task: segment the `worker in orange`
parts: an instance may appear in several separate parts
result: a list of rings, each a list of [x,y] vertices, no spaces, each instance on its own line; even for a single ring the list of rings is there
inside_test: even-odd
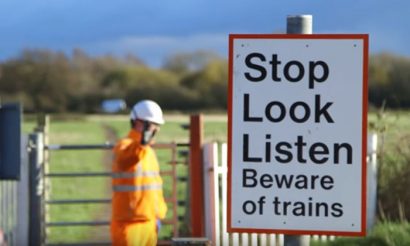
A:
[[[164,122],[162,110],[158,104],[150,100],[143,100],[134,105],[130,114],[131,128],[127,137],[119,141],[114,148],[114,158],[112,170],[112,182],[113,192],[112,205],[111,236],[113,245],[134,245],[139,246],[150,245],[156,245],[159,223],[166,215],[167,207],[164,200],[162,187],[163,183],[160,173],[159,165],[154,151],[152,147],[155,135]]]

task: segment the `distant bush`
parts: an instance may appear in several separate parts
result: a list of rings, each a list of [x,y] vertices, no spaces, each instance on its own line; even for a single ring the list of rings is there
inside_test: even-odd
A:
[[[410,85],[410,58],[407,57],[397,56],[387,53],[381,53],[383,54],[371,55],[369,63],[369,99],[370,103],[379,108],[384,102],[388,108],[410,108]]]
[[[178,54],[167,59],[161,69],[150,68],[134,56],[130,55],[125,58],[120,58],[111,56],[91,57],[77,49],[69,56],[63,53],[46,50],[25,50],[17,57],[0,63],[0,97],[2,101],[18,101],[22,103],[26,112],[69,112],[92,113],[100,111],[100,105],[103,100],[114,98],[120,98],[127,101],[130,106],[140,99],[150,99],[158,101],[164,109],[185,111],[200,110],[226,110],[227,106],[228,78],[228,64],[226,59],[209,52],[200,51],[187,54]],[[369,102],[373,107],[378,108],[385,103],[390,108],[410,108],[410,59],[385,53],[370,56],[369,69]]]

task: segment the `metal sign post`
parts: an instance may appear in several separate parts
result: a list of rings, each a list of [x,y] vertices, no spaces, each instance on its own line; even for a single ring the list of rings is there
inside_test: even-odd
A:
[[[312,34],[312,20],[313,22],[312,17],[311,15],[289,15],[287,18],[287,34]],[[284,242],[285,246],[308,246],[310,241],[310,237],[308,236],[286,235],[284,237]]]
[[[367,119],[367,84],[368,36],[364,34],[304,34],[311,33],[311,16],[289,17],[288,34],[231,34],[229,46],[228,153],[228,232],[280,233],[291,235],[330,235],[361,236],[365,235],[366,221],[366,163]]]

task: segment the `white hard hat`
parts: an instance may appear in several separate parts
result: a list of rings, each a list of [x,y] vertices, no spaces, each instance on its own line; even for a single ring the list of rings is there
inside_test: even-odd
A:
[[[138,119],[140,120],[152,122],[158,124],[164,124],[163,114],[161,109],[159,105],[155,102],[150,100],[142,100],[134,105],[131,111],[130,116],[131,120],[135,120]]]

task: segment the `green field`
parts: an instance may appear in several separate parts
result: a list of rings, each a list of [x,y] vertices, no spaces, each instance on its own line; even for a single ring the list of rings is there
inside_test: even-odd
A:
[[[129,130],[128,116],[77,116],[72,118],[68,117],[63,118],[54,116],[50,119],[49,133],[49,144],[101,144],[107,141],[114,142],[116,138],[125,137]],[[111,150],[60,150],[49,152],[49,162],[48,173],[87,172],[106,172],[111,170]],[[48,200],[96,199],[106,199],[111,197],[111,181],[109,177],[89,177],[85,178],[50,178],[48,193],[50,195]],[[84,204],[56,205],[47,205],[48,216],[47,221],[52,223],[59,222],[104,221],[109,221],[110,211],[110,204]],[[98,242],[109,240],[109,226],[72,226],[68,227],[52,226],[47,229],[47,242],[52,243]],[[189,124],[189,116],[179,115],[166,116],[167,123],[163,125],[157,136],[157,143],[189,143],[189,132],[180,126]],[[205,141],[226,141],[226,117],[220,116],[213,116],[208,118],[204,117]],[[158,149],[157,154],[163,171],[170,170],[172,166],[167,163],[171,160],[171,152],[167,149]],[[187,187],[185,182],[179,182],[177,192],[179,200],[185,200],[187,193]],[[160,239],[170,239],[172,235],[172,227],[164,224],[160,233]],[[171,180],[170,176],[164,176],[164,191],[166,197],[171,195]],[[177,176],[186,176],[188,166],[181,164],[177,164]],[[23,130],[27,133],[31,131],[35,125],[33,121],[26,121],[23,126]],[[178,210],[178,217],[186,217],[186,209],[183,205]],[[181,219],[180,232],[184,233],[187,227]],[[186,156],[177,156],[178,162],[185,162]],[[173,215],[170,203],[169,205],[168,219]],[[187,147],[178,149],[183,151]]]
[[[88,144],[103,143],[112,139],[113,135],[120,137],[125,136],[129,128],[128,116],[83,116],[71,118],[65,118],[51,117],[49,144]],[[49,172],[55,173],[60,172],[100,172],[109,171],[111,167],[111,161],[110,151],[96,150],[87,151],[80,150],[78,151],[51,151],[49,158]],[[106,177],[94,178],[51,178],[50,195],[49,199],[53,200],[66,199],[101,199],[110,198],[111,194],[110,179]],[[374,113],[369,115],[369,131],[377,131],[380,135],[379,141],[383,148],[389,148],[406,134],[410,135],[410,112],[386,112],[382,116]],[[103,204],[96,205],[88,204],[77,204],[73,205],[48,205],[48,222],[77,221],[108,221],[110,214],[110,206]],[[109,241],[109,226],[90,227],[82,226],[73,227],[51,227],[48,231],[48,242],[52,243],[90,241]],[[165,143],[173,142],[184,143],[188,142],[189,132],[180,126],[189,123],[189,117],[185,115],[171,115],[166,117],[167,123],[162,127],[156,142]],[[205,142],[213,141],[226,142],[227,125],[225,116],[210,116],[204,115],[204,126]],[[379,236],[383,238],[393,235],[392,230],[410,234],[409,225],[384,224],[380,223],[367,239],[355,239],[353,244],[370,245],[385,245],[383,244],[367,244],[366,240],[386,241],[378,240]],[[168,163],[171,154],[167,151],[158,150],[158,154],[162,171],[171,168]],[[170,226],[164,226],[160,234],[160,239],[168,239],[172,236]],[[186,184],[178,185],[178,199],[186,199]],[[24,132],[30,132],[35,124],[31,121],[26,121],[23,126]],[[187,167],[179,163],[178,168],[178,176],[186,175]],[[169,179],[164,178],[166,195],[170,195]],[[178,216],[186,217],[186,208],[181,206],[178,210]],[[345,239],[347,243],[336,241],[342,243],[337,245],[351,245],[352,241]],[[186,225],[180,224],[183,231]],[[182,162],[185,157],[178,157]],[[388,245],[401,245],[393,243]],[[173,213],[168,213],[169,218]]]

